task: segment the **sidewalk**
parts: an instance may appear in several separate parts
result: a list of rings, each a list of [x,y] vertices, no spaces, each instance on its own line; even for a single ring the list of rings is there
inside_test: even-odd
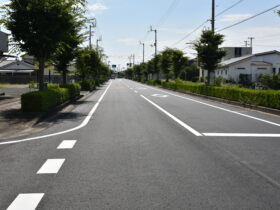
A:
[[[17,137],[40,131],[45,129],[51,122],[46,124],[42,127],[35,127],[33,126],[42,121],[42,119],[46,118],[46,113],[23,113],[21,110],[20,95],[16,96],[7,95],[5,96],[0,96],[0,139],[5,139],[10,138]],[[60,107],[60,110],[51,111],[51,112],[47,114],[48,118],[53,117],[59,113],[67,112],[72,111],[76,105],[68,104],[65,106]],[[92,93],[84,91],[80,93],[83,97],[78,100],[85,100]]]

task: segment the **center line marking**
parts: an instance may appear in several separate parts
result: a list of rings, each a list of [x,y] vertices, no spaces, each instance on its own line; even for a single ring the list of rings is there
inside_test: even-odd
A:
[[[72,149],[76,143],[78,141],[74,140],[65,140],[61,142],[61,144],[56,148],[59,149]]]
[[[44,194],[45,193],[33,193],[29,194],[19,194],[7,209],[8,210],[23,210],[21,209],[28,210],[35,210],[42,198],[43,198]]]
[[[38,174],[54,174],[58,173],[58,172],[63,164],[65,160],[66,159],[48,159],[39,170],[37,173]]]
[[[144,96],[142,94],[141,97],[150,103],[161,111],[175,121],[183,127],[192,133],[196,136],[202,136],[202,134],[192,128],[176,117],[168,112],[158,105],[153,102]]]

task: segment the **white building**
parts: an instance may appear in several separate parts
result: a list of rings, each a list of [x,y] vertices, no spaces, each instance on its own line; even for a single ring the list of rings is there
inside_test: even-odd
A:
[[[260,75],[269,74],[271,75],[276,74],[280,74],[280,52],[276,51],[268,51],[270,52],[259,53],[257,54],[247,55],[240,57],[232,58],[227,60],[223,60],[220,64],[220,68],[215,71],[215,76],[218,77],[220,76],[228,80],[233,80],[231,81],[239,82],[240,78],[242,78],[251,82],[256,82]]]

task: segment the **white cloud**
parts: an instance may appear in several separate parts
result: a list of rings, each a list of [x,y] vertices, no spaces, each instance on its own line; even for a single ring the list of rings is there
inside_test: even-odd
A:
[[[96,3],[88,5],[87,8],[88,9],[87,16],[90,17],[94,17],[99,14],[100,14],[109,9],[101,0],[98,0]]]
[[[224,15],[221,19],[220,21],[223,22],[237,22],[243,20],[252,16],[252,14],[230,14],[228,15]]]
[[[103,11],[108,9],[108,7],[100,2],[97,2],[97,3],[89,5],[88,8],[89,11],[93,11],[94,12],[99,11]]]

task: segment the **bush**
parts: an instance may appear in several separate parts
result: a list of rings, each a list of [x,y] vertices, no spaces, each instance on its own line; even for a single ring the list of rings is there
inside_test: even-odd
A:
[[[160,80],[155,79],[151,80],[149,80],[145,83],[147,84],[152,85],[161,85],[162,81]]]
[[[77,98],[80,95],[81,87],[79,83],[69,83],[71,84],[61,85],[59,86],[62,88],[67,88],[69,91],[70,99],[72,99],[72,100]]]
[[[24,112],[35,112],[46,111],[60,104],[61,104],[70,99],[69,90],[66,88],[56,88],[54,89],[49,89],[47,90],[30,92],[22,95],[21,98],[21,107]]]
[[[96,84],[94,80],[85,80],[81,82],[80,85],[82,90],[87,91],[91,91],[95,89],[96,88]]]
[[[225,79],[223,77],[219,76],[220,77],[215,77],[214,80],[214,85],[217,86],[221,86],[225,83]]]
[[[38,89],[38,83],[34,81],[32,81],[28,83],[28,86],[29,88]]]
[[[58,84],[48,83],[47,85],[48,89],[55,89],[60,88],[60,85]]]
[[[262,88],[265,89],[270,89],[279,90],[280,88],[280,75],[272,75],[274,76],[268,75],[261,75],[259,78],[259,82]]]

